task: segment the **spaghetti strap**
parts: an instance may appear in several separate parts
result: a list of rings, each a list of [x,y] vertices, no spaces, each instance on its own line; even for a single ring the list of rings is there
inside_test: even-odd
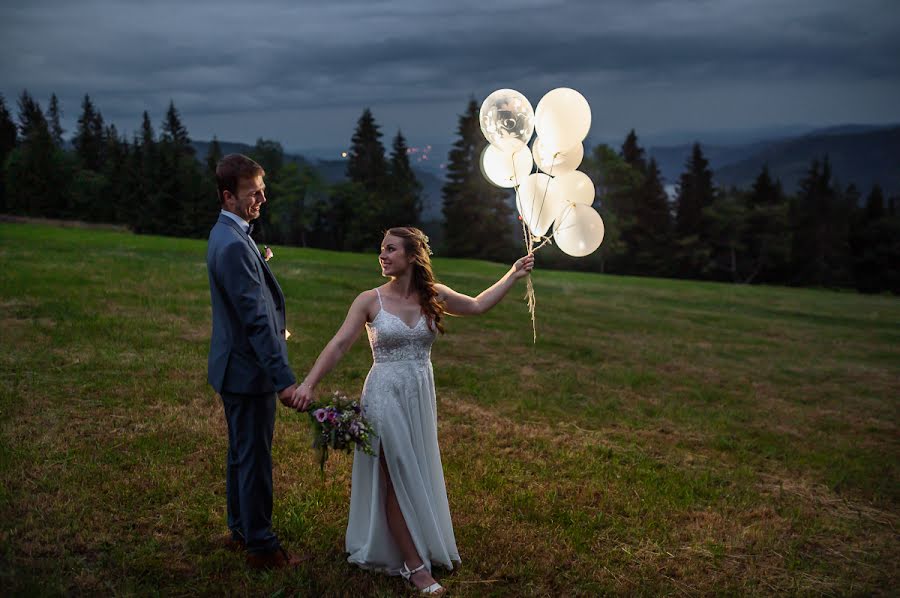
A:
[[[382,300],[379,289],[377,288],[375,288],[379,303],[381,309],[383,309],[383,305]]]

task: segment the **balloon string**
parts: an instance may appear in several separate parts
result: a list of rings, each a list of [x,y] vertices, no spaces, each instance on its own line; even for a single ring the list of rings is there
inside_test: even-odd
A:
[[[547,174],[549,178],[547,183],[545,187],[543,196],[541,200],[541,204],[538,215],[538,221],[542,213],[545,202],[546,196],[549,190],[549,186],[552,181],[552,172],[554,165],[556,157],[559,152],[558,152],[553,155],[553,158],[551,162],[550,169]],[[533,212],[534,205],[532,205],[532,216]]]

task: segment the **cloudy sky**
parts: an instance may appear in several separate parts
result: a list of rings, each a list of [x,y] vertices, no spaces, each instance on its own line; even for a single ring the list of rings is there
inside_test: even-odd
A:
[[[900,122],[900,0],[653,0],[345,1],[264,0],[255,2],[222,0],[5,0],[0,10],[0,90],[13,113],[17,97],[25,87],[45,106],[52,91],[61,99],[66,129],[72,132],[82,96],[89,93],[105,117],[126,132],[135,130],[145,109],[157,124],[172,98],[193,138],[252,142],[259,136],[279,140],[289,149],[345,146],[362,109],[369,106],[388,138],[401,128],[413,144],[452,142],[458,119],[470,95],[480,100],[496,88],[510,87],[521,91],[535,104],[550,89],[563,86],[581,90],[593,109],[592,139],[621,139],[631,127],[648,139],[679,131],[716,133],[793,125]]]

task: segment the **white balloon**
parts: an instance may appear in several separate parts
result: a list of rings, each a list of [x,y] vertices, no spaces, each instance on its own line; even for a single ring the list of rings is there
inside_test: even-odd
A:
[[[578,92],[569,88],[557,88],[545,94],[538,104],[534,120],[535,128],[546,150],[553,152],[564,150],[584,140],[590,128],[591,120],[591,114],[590,107],[584,97]]]
[[[517,197],[517,208],[524,221],[533,235],[543,236],[566,204],[555,189],[555,180],[543,173],[536,173],[529,176],[519,185]]]
[[[528,144],[534,131],[534,111],[530,103],[525,96],[516,90],[508,89],[500,89],[490,94],[484,101],[481,107],[479,116],[481,129],[488,142],[505,152],[516,152]]]
[[[531,154],[526,147],[512,154],[501,151],[492,145],[488,145],[482,153],[481,160],[481,166],[484,176],[492,183],[500,187],[511,188],[521,183],[531,174],[533,163]]]
[[[581,204],[592,206],[595,196],[595,187],[588,175],[580,171],[575,170],[561,175],[555,178],[554,186],[556,185],[558,194],[566,201],[570,203]]]
[[[601,245],[604,235],[604,225],[600,214],[590,206],[582,204],[569,204],[561,213],[554,226],[554,239],[558,247],[565,253],[574,257],[583,257],[595,251]]]
[[[584,154],[583,144],[579,142],[575,145],[563,151],[559,151],[555,152],[547,150],[540,137],[536,137],[532,147],[533,160],[541,171],[557,176],[575,170],[582,162]]]

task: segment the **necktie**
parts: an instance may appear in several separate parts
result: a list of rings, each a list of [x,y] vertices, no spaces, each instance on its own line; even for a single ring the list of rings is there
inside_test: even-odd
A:
[[[253,223],[249,223],[247,233],[248,236],[252,235],[254,229],[254,225]]]

